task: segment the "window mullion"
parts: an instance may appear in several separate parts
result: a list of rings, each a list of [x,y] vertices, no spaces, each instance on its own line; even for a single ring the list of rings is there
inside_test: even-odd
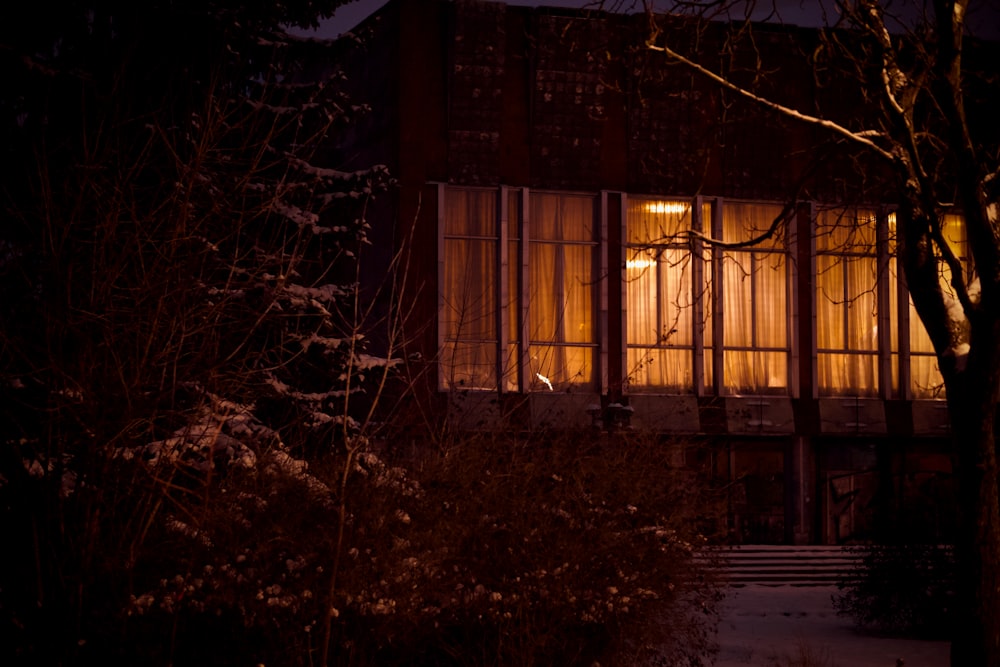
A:
[[[507,306],[509,298],[508,279],[509,272],[508,223],[509,216],[507,195],[508,191],[505,186],[501,186],[498,192],[497,239],[498,237],[497,258],[496,292],[497,297],[495,322],[497,326],[497,351],[495,365],[498,391],[504,392],[506,388],[506,380],[508,345],[508,324],[509,312]]]
[[[810,300],[810,315],[811,320],[809,348],[811,371],[811,383],[810,394],[813,399],[818,398],[820,381],[819,377],[818,310],[818,302],[821,297],[819,286],[819,254],[817,248],[817,239],[815,233],[809,233],[809,260],[810,282],[812,292]],[[818,212],[815,203],[810,202],[808,206],[809,230],[817,230],[819,221]]]
[[[667,323],[664,319],[664,300],[666,296],[663,292],[662,287],[663,274],[662,261],[662,253],[667,249],[662,246],[657,246],[654,251],[654,283],[653,296],[655,312],[655,325],[656,336],[654,345],[659,348],[666,346],[667,338],[664,334]]]
[[[786,359],[786,380],[789,394],[793,397],[798,397],[800,388],[799,357],[799,348],[797,343],[799,308],[798,282],[793,272],[797,256],[798,230],[800,211],[797,206],[793,212],[792,220],[785,220],[786,234],[786,241],[783,258],[787,299],[786,310],[788,314],[787,320],[785,349]]]
[[[852,305],[851,300],[851,291],[848,283],[850,276],[849,264],[850,258],[846,254],[840,257],[842,277],[842,305],[840,306],[843,331],[843,351],[848,352],[852,350],[851,346],[850,311]]]
[[[622,275],[620,282],[620,301],[621,305],[620,324],[620,380],[625,387],[630,377],[630,369],[628,363],[628,343],[630,336],[628,325],[628,309],[629,305],[628,292],[629,278],[627,268],[627,263],[630,258],[629,234],[628,207],[628,197],[627,193],[622,193],[620,200],[620,238],[618,263],[619,271]]]
[[[446,348],[444,315],[445,311],[445,228],[445,215],[446,197],[445,185],[439,183],[436,188],[437,212],[437,286],[437,350],[441,351]],[[445,368],[443,363],[437,363],[437,382],[439,388],[445,388]]]
[[[693,203],[691,225],[696,234],[692,245],[691,282],[692,331],[690,333],[693,344],[692,375],[695,393],[698,397],[705,394],[704,373],[704,307],[703,298],[705,293],[704,288],[703,244],[698,235],[703,232],[704,226],[702,211],[702,196],[697,196]]]
[[[530,194],[528,188],[522,188],[520,195],[520,221],[521,227],[519,231],[520,246],[519,269],[519,279],[520,292],[518,301],[521,325],[519,347],[519,379],[521,392],[527,392],[530,386],[529,369],[530,342],[529,337],[530,326],[529,303],[530,287],[529,283],[530,223],[530,208],[529,204]]]
[[[900,398],[907,400],[913,400],[911,363],[910,318],[910,295],[901,266],[897,259],[897,297],[899,326],[898,337]]]
[[[714,393],[719,396],[723,395],[725,384],[725,369],[724,360],[725,340],[724,307],[725,293],[724,284],[723,250],[718,246],[713,246],[712,250],[713,264],[714,300],[713,309],[713,339],[715,343],[713,350],[713,362],[714,370],[713,375]],[[722,199],[716,199],[712,205],[712,238],[722,239],[723,227],[723,203]]]
[[[606,394],[609,389],[609,360],[608,337],[609,296],[608,291],[609,286],[608,255],[609,250],[608,237],[608,222],[607,209],[609,197],[607,191],[602,191],[599,200],[600,209],[599,214],[599,235],[596,250],[599,259],[598,272],[598,321],[595,327],[595,332],[598,337],[599,353],[599,368],[595,369],[599,376],[602,393]]]
[[[747,252],[750,262],[750,277],[751,283],[750,298],[751,302],[750,311],[750,317],[751,321],[750,330],[751,337],[750,346],[753,350],[759,350],[761,347],[758,334],[758,324],[757,311],[759,302],[757,297],[758,293],[758,264],[759,260],[758,253],[751,251]]]
[[[887,217],[884,211],[879,211],[876,220],[876,306],[878,333],[877,340],[879,395],[884,399],[890,399],[892,395],[892,369],[891,332],[890,291],[891,287],[889,265],[890,260]]]

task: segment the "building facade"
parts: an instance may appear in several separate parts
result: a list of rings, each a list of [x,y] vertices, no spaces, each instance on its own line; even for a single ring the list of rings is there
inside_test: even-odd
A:
[[[394,0],[362,27],[366,35],[352,60],[357,95],[366,96],[373,110],[354,138],[339,147],[346,163],[385,162],[399,183],[391,198],[372,210],[376,246],[407,249],[411,351],[420,353],[421,400],[438,419],[458,429],[594,428],[651,432],[691,443],[688,463],[704,467],[730,489],[730,535],[733,542],[840,543],[868,539],[888,524],[901,525],[916,539],[947,540],[950,488],[947,413],[936,358],[910,302],[895,260],[892,194],[875,166],[811,127],[768,113],[643,47],[648,17],[512,7],[497,3]],[[816,51],[820,35],[814,30],[760,26],[752,47],[734,40],[727,26],[664,18],[661,27],[736,80],[784,103],[851,120],[865,113],[855,90],[816,76],[807,55]],[[946,217],[947,237],[959,256],[965,256],[961,214]]]

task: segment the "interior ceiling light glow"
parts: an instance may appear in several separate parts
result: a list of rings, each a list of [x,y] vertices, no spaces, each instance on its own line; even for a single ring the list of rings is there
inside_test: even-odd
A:
[[[626,264],[627,269],[632,270],[647,269],[656,266],[656,261],[652,259],[633,259],[627,261]]]
[[[686,214],[690,209],[690,205],[682,202],[658,201],[650,201],[643,206],[646,212],[657,214]]]

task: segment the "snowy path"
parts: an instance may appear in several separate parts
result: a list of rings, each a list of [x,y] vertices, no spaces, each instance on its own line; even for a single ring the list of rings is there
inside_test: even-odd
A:
[[[831,595],[838,591],[833,587],[800,588],[789,586],[755,586],[732,589],[724,604],[718,639],[720,648],[715,667],[798,667],[803,664],[812,667],[895,667],[897,658],[903,658],[905,667],[948,667],[948,642],[896,639],[867,636],[856,631],[849,618],[837,616],[831,602]],[[812,657],[812,662],[803,662],[797,659],[802,651]]]

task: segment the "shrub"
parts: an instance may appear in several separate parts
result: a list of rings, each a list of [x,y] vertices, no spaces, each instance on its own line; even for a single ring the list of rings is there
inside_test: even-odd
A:
[[[132,597],[130,611],[145,629],[179,628],[170,651],[176,659],[197,650],[215,656],[229,648],[229,661],[262,660],[269,664],[310,664],[323,649],[326,599],[332,601],[328,664],[429,665],[647,664],[705,665],[711,657],[720,591],[709,563],[691,558],[704,538],[694,531],[695,520],[714,505],[708,492],[671,464],[668,447],[648,439],[609,439],[590,433],[498,437],[475,434],[425,449],[399,466],[368,449],[323,464],[323,470],[261,471],[222,482],[212,511],[199,516],[198,527],[177,521],[165,527],[157,548],[167,556],[145,590]],[[347,472],[343,493],[323,482]],[[163,645],[163,636],[144,643]],[[206,628],[219,634],[206,640]]]
[[[447,632],[431,632],[434,641],[418,640],[455,659],[444,664],[536,665],[541,664],[589,665],[611,654],[613,664],[639,664],[641,655],[658,656],[668,664],[698,664],[710,653],[718,588],[704,565],[696,565],[691,557],[705,538],[696,533],[697,518],[711,506],[707,491],[671,463],[671,447],[647,438],[607,438],[587,431],[514,437],[481,435],[459,439],[420,461],[424,500],[413,513],[414,527],[410,539],[415,559],[431,589],[432,603],[425,622]],[[430,628],[413,628],[419,635]]]
[[[950,550],[935,545],[919,544],[884,544],[857,547],[854,552],[861,557],[854,571],[837,586],[843,592],[834,598],[834,605],[839,615],[850,616],[859,626],[886,633],[914,636],[945,638],[948,631],[953,601],[952,579],[953,567]]]

